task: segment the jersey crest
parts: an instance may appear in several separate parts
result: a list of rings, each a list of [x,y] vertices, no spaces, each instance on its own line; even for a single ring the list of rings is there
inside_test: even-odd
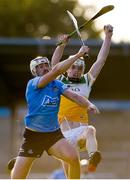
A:
[[[45,95],[44,99],[43,100],[41,105],[45,107],[45,106],[48,107],[56,107],[58,105],[59,99],[60,98],[55,97],[57,98],[53,98],[49,96]]]

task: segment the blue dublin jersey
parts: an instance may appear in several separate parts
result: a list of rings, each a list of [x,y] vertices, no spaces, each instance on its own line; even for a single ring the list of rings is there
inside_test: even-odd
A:
[[[57,113],[58,115],[60,101],[60,97],[63,92],[67,89],[67,85],[66,85],[58,80],[54,80],[42,88],[38,88],[38,82],[40,78],[41,77],[36,77],[28,81],[26,92],[26,99],[28,107],[28,111],[26,116],[25,117],[25,123],[26,127],[35,131],[42,132],[52,132],[58,129],[59,129],[58,117]]]

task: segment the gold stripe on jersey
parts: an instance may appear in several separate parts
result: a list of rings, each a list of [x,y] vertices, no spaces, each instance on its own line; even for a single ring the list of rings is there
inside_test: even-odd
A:
[[[80,106],[74,102],[63,96],[61,97],[60,108],[58,116],[59,120],[59,121],[61,124],[64,119],[70,120],[74,122],[88,123],[88,116],[87,109]]]

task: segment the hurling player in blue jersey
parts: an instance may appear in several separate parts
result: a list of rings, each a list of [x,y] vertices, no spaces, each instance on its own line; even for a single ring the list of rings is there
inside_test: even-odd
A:
[[[94,105],[89,101],[85,98],[69,90],[67,86],[63,83],[58,80],[55,80],[57,76],[58,76],[67,70],[77,59],[89,51],[87,46],[82,46],[78,52],[78,53],[59,63],[52,68],[50,66],[49,60],[45,57],[38,57],[34,59],[30,62],[30,68],[31,72],[34,76],[34,78],[30,80],[27,85],[26,92],[26,98],[28,109],[28,111],[25,117],[25,131],[23,137],[23,139],[14,167],[11,172],[11,179],[25,179],[27,176],[33,162],[37,158],[41,157],[42,153],[45,151],[50,155],[58,159],[66,162],[69,166],[69,170],[67,178],[72,179],[80,179],[80,165],[78,156],[76,150],[72,146],[72,145],[68,143],[61,132],[58,122],[58,118],[57,115],[59,110],[60,96],[63,95],[72,100],[76,102],[85,108],[89,108],[92,111],[96,113],[98,110],[95,105]]]

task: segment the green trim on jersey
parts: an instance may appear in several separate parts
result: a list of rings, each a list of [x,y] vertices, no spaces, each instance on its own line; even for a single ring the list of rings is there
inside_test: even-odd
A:
[[[62,75],[59,79],[60,80],[64,83],[67,84],[75,84],[75,82],[73,82],[69,81],[66,77]],[[76,84],[80,83],[81,84],[86,83],[86,79],[83,77],[85,76],[81,77],[80,81],[78,82],[76,82]]]

